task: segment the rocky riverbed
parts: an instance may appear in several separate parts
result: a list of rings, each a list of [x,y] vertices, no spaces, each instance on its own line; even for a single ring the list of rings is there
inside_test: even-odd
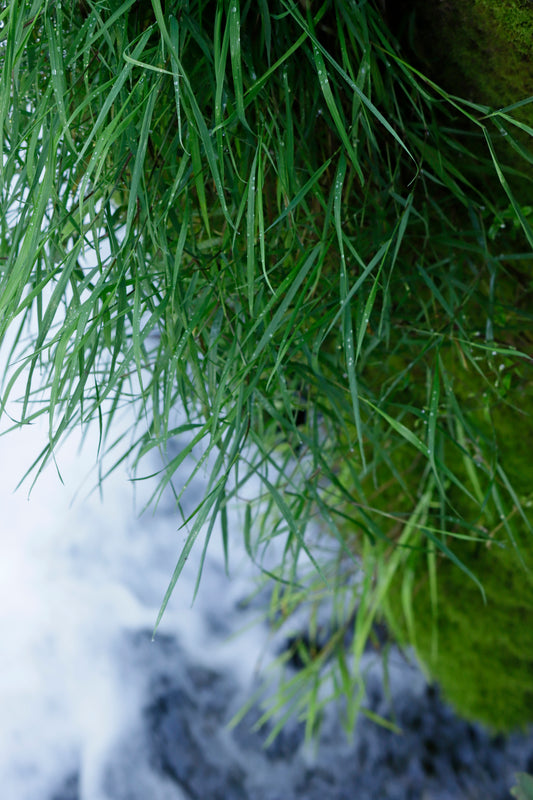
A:
[[[369,680],[368,707],[378,713],[393,716],[402,734],[392,733],[361,716],[352,742],[347,741],[331,708],[325,722],[318,750],[305,747],[303,726],[292,721],[269,746],[263,747],[268,730],[253,731],[260,710],[254,708],[233,731],[226,724],[244,698],[243,688],[229,670],[222,670],[190,660],[178,640],[165,635],[152,642],[149,630],[126,635],[121,645],[129,673],[140,672],[144,686],[143,699],[129,725],[108,750],[100,765],[99,797],[114,800],[204,800],[326,800],[482,800],[509,800],[514,772],[533,768],[533,740],[532,736],[492,737],[478,726],[459,720],[415,669],[397,653],[392,653],[392,699],[385,698],[378,668]],[[50,795],[50,800],[83,800],[83,763],[74,763],[58,787]]]

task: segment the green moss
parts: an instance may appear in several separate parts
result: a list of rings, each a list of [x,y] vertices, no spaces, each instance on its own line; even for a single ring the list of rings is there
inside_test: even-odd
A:
[[[520,123],[533,127],[533,102],[522,103],[533,96],[533,3],[527,0],[433,0],[404,0],[393,15],[392,24],[400,38],[410,47],[418,59],[421,70],[447,91],[478,104],[485,105],[495,110],[513,107],[512,116]],[[526,170],[530,178],[533,171],[503,137],[499,140],[493,135],[493,144],[499,156],[516,174],[508,177],[514,192],[524,204],[529,202],[531,192],[523,180]],[[514,125],[500,118],[499,123],[503,136],[507,136],[506,126],[519,141],[521,146],[531,152],[531,139]],[[461,169],[475,180],[476,165],[461,164]],[[486,153],[486,142],[480,142],[480,152]]]
[[[406,319],[416,319],[413,296],[424,305],[433,335],[427,339],[401,324],[394,330],[389,350],[376,348],[365,362],[360,377],[382,411],[396,417],[425,444],[428,433],[427,421],[436,383],[439,387],[434,438],[441,486],[425,457],[404,439],[383,433],[367,444],[371,460],[365,472],[358,463],[356,470],[361,482],[357,510],[386,534],[369,550],[356,529],[351,536],[352,547],[365,559],[365,573],[374,575],[376,596],[388,586],[387,595],[379,597],[387,622],[402,642],[412,644],[430,676],[441,684],[444,694],[464,717],[484,722],[496,730],[508,730],[533,720],[533,363],[513,352],[531,353],[531,267],[527,259],[501,259],[493,272],[473,258],[468,260],[458,242],[456,251],[432,239],[431,250],[423,250],[418,239],[411,245],[420,252],[419,260],[443,295],[436,304],[414,269],[409,293],[401,294],[401,281],[395,287],[394,298]],[[498,227],[493,237],[497,247],[510,250],[515,242],[513,230]],[[493,329],[494,351],[486,338],[488,317]],[[463,565],[463,570],[438,547],[448,548]],[[384,422],[377,412],[373,418],[376,429]],[[346,464],[340,479],[350,482]],[[475,576],[485,591],[485,601],[479,586],[467,571]],[[451,311],[445,319],[443,307]]]
[[[449,89],[478,102],[486,103],[495,107],[501,107],[533,95],[533,5],[525,0],[476,0],[466,3],[459,0],[440,0],[429,2],[414,2],[418,21],[416,45],[432,74]],[[532,106],[522,112],[530,120],[533,115]]]
[[[428,569],[428,550],[423,531],[416,536],[417,549],[407,551],[384,605],[385,618],[400,640],[414,646],[418,657],[432,678],[440,684],[446,697],[464,717],[485,723],[493,729],[506,731],[533,721],[533,379],[531,366],[525,362],[523,367],[513,370],[509,391],[513,401],[510,405],[502,384],[483,391],[478,378],[463,368],[455,367],[454,391],[461,404],[469,433],[463,440],[464,450],[486,459],[485,470],[479,470],[477,490],[481,501],[478,505],[453,486],[448,500],[465,522],[488,537],[485,542],[453,538],[453,525],[444,540],[458,559],[480,581],[484,592],[450,559],[437,555],[434,584]],[[476,485],[468,478],[466,459],[457,458],[454,473],[476,495]],[[490,449],[504,472],[492,473]],[[503,473],[515,492],[508,493]],[[494,374],[505,372],[495,363]],[[482,369],[490,375],[485,362]]]
[[[432,677],[439,682],[446,697],[465,718],[480,721],[497,730],[506,731],[531,722],[533,713],[533,584],[531,576],[522,566],[515,550],[509,546],[503,548],[471,545],[456,548],[456,553],[482,580],[486,598],[485,603],[477,586],[449,561],[442,561],[438,571],[438,600],[436,609],[432,607],[428,580],[422,579],[416,589],[412,601],[416,653]],[[407,625],[397,596],[395,609],[391,594],[387,616],[400,639],[407,640]],[[521,541],[521,554],[531,569],[533,565],[533,546]]]

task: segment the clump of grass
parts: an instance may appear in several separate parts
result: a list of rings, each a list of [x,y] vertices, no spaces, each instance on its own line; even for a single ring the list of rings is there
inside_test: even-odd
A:
[[[522,140],[532,132],[510,107],[499,111],[450,94],[422,73],[390,33],[379,8],[368,2],[251,2],[91,0],[64,5],[10,3],[1,11],[2,143],[0,278],[0,341],[15,340],[0,406],[3,411],[20,376],[27,382],[15,426],[47,414],[50,440],[29,472],[36,478],[63,437],[76,426],[99,425],[102,448],[139,468],[145,455],[187,431],[192,443],[165,462],[159,489],[175,486],[176,502],[207,458],[212,466],[204,498],[186,525],[188,538],[170,579],[159,620],[192,547],[203,537],[204,554],[218,516],[229,559],[227,511],[252,476],[262,483],[261,497],[244,502],[244,542],[257,564],[270,545],[282,542],[282,556],[267,575],[275,580],[273,606],[284,617],[329,595],[337,631],[352,626],[353,636],[336,635],[280,693],[280,705],[305,715],[312,734],[324,702],[341,694],[347,698],[346,725],[351,728],[363,701],[359,663],[371,629],[410,547],[425,552],[433,604],[436,600],[438,564],[447,560],[483,593],[483,582],[454,546],[465,537],[487,547],[495,519],[505,519],[505,540],[516,541],[515,525],[531,534],[527,489],[516,489],[508,478],[490,417],[493,403],[505,411],[530,382],[532,213],[515,196],[516,171],[500,157],[502,134],[529,168],[532,157]],[[113,421],[124,402],[133,405],[137,421],[133,438],[113,438]],[[201,452],[194,474],[181,477],[180,466],[191,451]],[[462,372],[473,378],[473,397],[460,391]],[[302,571],[311,565],[314,573],[307,583]]]

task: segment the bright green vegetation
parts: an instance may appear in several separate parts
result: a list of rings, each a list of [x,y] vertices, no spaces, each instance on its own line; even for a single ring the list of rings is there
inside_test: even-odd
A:
[[[101,449],[143,474],[143,456],[185,432],[200,451],[197,471],[211,458],[206,494],[185,527],[188,537],[160,613],[193,546],[206,548],[218,517],[229,559],[228,504],[243,506],[245,547],[260,567],[272,544],[283,543],[277,564],[269,564],[274,620],[286,620],[303,605],[309,607],[311,647],[299,653],[304,668],[280,687],[274,710],[302,713],[313,733],[325,701],[343,694],[349,729],[364,700],[359,662],[375,621],[385,609],[400,638],[412,640],[443,685],[449,673],[434,641],[453,641],[452,653],[473,653],[468,624],[492,630],[506,660],[494,620],[511,607],[500,595],[500,572],[511,573],[513,600],[530,609],[527,566],[531,555],[531,386],[533,210],[525,203],[532,161],[522,90],[512,84],[504,93],[464,98],[425,75],[425,65],[388,29],[379,7],[365,1],[273,2],[86,0],[66,5],[35,0],[4,5],[0,32],[2,149],[0,263],[0,342],[15,341],[0,407],[11,397],[17,375],[27,382],[14,425],[49,416],[49,444],[32,467],[35,477],[70,430],[96,423],[101,431]],[[192,476],[180,470],[193,445],[168,461],[159,479],[180,497]],[[124,404],[132,404],[138,422],[131,437],[113,437],[113,421]],[[458,586],[477,610],[448,633]],[[468,703],[450,687],[446,691],[466,713],[489,719],[468,692]],[[331,633],[318,630],[318,607],[325,597],[332,602]],[[513,700],[490,721],[505,727],[519,721]],[[511,639],[527,654],[527,634],[513,617]],[[252,476],[261,482],[261,496],[244,502],[245,485]]]

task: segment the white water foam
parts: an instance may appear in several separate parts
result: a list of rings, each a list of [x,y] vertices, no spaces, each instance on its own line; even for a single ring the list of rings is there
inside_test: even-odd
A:
[[[1,439],[0,484],[3,488],[0,546],[0,637],[3,655],[0,676],[0,780],[2,800],[44,800],[70,767],[80,773],[80,796],[85,800],[103,800],[102,773],[113,743],[137,720],[143,696],[143,676],[134,670],[129,674],[120,645],[122,631],[150,631],[184,540],[177,513],[168,506],[156,516],[148,511],[140,518],[134,507],[132,486],[124,469],[117,471],[104,483],[104,503],[95,492],[88,498],[82,495],[96,480],[85,476],[94,462],[97,441],[89,436],[81,453],[75,436],[58,453],[58,465],[66,485],[60,482],[56,469],[51,464],[39,478],[30,495],[22,488],[13,494],[13,488],[38,450],[37,442],[45,439],[46,427],[37,425],[12,432]],[[214,533],[197,602],[191,609],[200,545],[191,557],[171,599],[159,631],[177,636],[190,655],[201,663],[231,663],[245,681],[250,680],[265,642],[265,631],[253,626],[236,645],[222,635],[215,644],[212,635],[214,621],[230,630],[243,624],[235,619],[235,599],[252,588],[249,565],[240,581],[236,567],[231,582],[225,573],[219,533]],[[141,508],[151,487],[142,483],[136,505]],[[192,490],[202,492],[200,477]],[[232,519],[234,531],[240,523]]]

